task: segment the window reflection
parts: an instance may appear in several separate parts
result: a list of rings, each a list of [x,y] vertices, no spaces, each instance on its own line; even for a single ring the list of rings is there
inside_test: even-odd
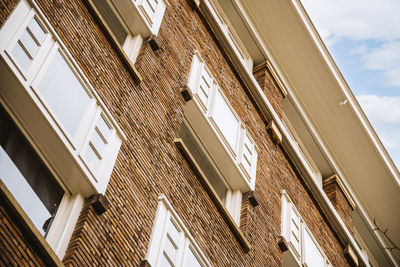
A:
[[[39,93],[43,96],[52,112],[55,114],[57,119],[61,121],[62,124],[71,136],[74,137],[83,116],[89,105],[91,99],[84,88],[59,51],[57,51],[41,80],[38,86]]]
[[[64,194],[63,190],[41,160],[25,138],[0,105],[0,178],[27,214],[39,231],[44,235],[48,232],[51,221],[55,214]]]
[[[237,119],[229,106],[226,101],[218,90],[216,90],[216,93],[213,108],[212,117],[217,125],[219,129],[233,150],[235,151],[237,142],[239,127],[239,123],[238,119]]]

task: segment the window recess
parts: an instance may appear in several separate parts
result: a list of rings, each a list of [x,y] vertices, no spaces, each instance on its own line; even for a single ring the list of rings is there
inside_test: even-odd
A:
[[[298,135],[295,129],[290,122],[287,116],[283,113],[282,116],[282,122],[288,131],[289,134],[288,137],[293,145],[294,148],[297,153],[302,156],[309,167],[312,171],[314,175],[313,177],[318,184],[318,185],[322,187],[322,175],[317,165],[310,154]]]
[[[328,267],[332,266],[326,256],[308,228],[290,199],[287,193],[283,189],[282,194],[282,217],[281,232],[282,236],[286,241],[288,245],[288,251],[283,253],[283,266],[288,267],[296,266],[315,267]]]
[[[168,3],[166,0],[91,0],[99,10],[114,34],[118,37],[118,33],[122,33],[121,28],[123,27],[125,32],[134,36],[140,36],[143,38],[147,38],[153,35],[157,35]],[[121,43],[124,40],[120,39]]]
[[[4,109],[0,106],[0,179],[5,185],[31,220],[33,224],[44,237],[49,232],[50,226],[65,193],[64,189],[60,186],[53,175],[34,150]]]
[[[72,195],[78,193],[86,197],[96,193],[104,193],[110,178],[112,170],[124,136],[121,130],[72,57],[54,32],[49,24],[34,3],[22,0],[18,5],[0,31],[0,55],[2,59],[0,66],[0,75],[3,85],[0,89],[0,100],[19,121],[24,131],[28,133],[42,155],[54,169],[62,183]]]
[[[89,0],[89,5],[94,9],[96,14],[100,17],[102,22],[120,50],[123,51],[124,55],[131,63],[135,63],[136,59],[138,55],[142,44],[145,37],[143,34],[136,32],[132,32],[128,27],[119,13],[111,2],[107,0]]]
[[[194,267],[204,267],[211,266],[207,259],[198,246],[188,230],[167,199],[164,195],[159,195],[159,201],[149,246],[146,258],[147,262],[152,266],[157,267],[166,267],[170,266],[175,267],[193,266]]]
[[[206,0],[207,4],[211,7],[210,10],[211,13],[215,19],[217,24],[220,26],[223,33],[227,41],[231,46],[235,53],[248,71],[252,72],[253,68],[253,60],[238,36],[233,27],[217,0]]]
[[[240,216],[242,197],[240,190],[233,190],[220,171],[191,128],[185,120],[181,126],[180,138],[188,151],[189,151],[191,156],[204,175],[213,191],[230,215],[238,227],[240,223]]]

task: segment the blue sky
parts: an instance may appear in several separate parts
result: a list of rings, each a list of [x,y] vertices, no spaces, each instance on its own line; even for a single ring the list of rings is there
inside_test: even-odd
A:
[[[342,73],[370,121],[398,168],[400,170],[400,14],[400,0],[301,0],[305,8],[324,41]]]

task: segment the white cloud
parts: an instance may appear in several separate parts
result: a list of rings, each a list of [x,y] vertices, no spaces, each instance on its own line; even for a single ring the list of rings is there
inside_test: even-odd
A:
[[[380,123],[399,124],[400,128],[400,97],[396,96],[388,96],[366,95],[361,95],[357,97],[357,98],[368,117],[373,123]]]
[[[332,47],[337,42],[344,39],[357,41],[357,46],[349,52],[357,57],[358,56],[363,68],[370,70],[375,70],[381,77],[382,85],[391,87],[400,86],[400,26],[400,17],[398,14],[400,10],[400,0],[394,0],[302,0],[303,4],[328,47]],[[373,40],[381,46],[372,48],[368,42],[368,41]]]
[[[383,83],[388,86],[400,86],[400,41],[395,41],[393,42],[387,42],[376,48],[368,49],[361,55],[361,60],[364,68],[372,70],[376,70],[380,71],[383,79]]]
[[[370,69],[385,70],[390,68],[394,68],[399,66],[400,60],[400,42],[389,42],[385,43],[379,47],[370,49],[367,53],[364,53],[364,66]]]
[[[316,25],[322,37],[327,43],[342,38],[348,38],[354,40],[371,39],[387,41],[388,40],[394,40],[400,38],[400,27],[396,27],[400,24],[400,16],[398,15],[400,8],[400,1],[396,0],[306,0],[302,0],[303,4],[313,21]]]
[[[361,95],[357,97],[357,98],[371,123],[377,131],[383,143],[387,149],[391,152],[392,156],[400,157],[400,137],[400,97],[394,96],[393,97],[389,96],[365,95]]]
[[[359,64],[358,69],[370,70],[364,74],[369,76],[371,72],[381,76],[381,81],[372,81],[370,76],[364,78],[377,86],[374,94],[361,95],[357,97],[365,112],[394,161],[400,170],[400,96],[378,96],[384,93],[384,86],[396,87],[400,88],[400,19],[399,13],[400,9],[400,0],[301,0],[307,12],[314,23],[324,41],[330,48],[335,49],[335,44],[341,41],[346,41],[346,45],[350,47],[348,53],[338,50],[343,58],[347,57],[351,60],[356,60]],[[351,77],[351,73],[346,74]]]
[[[366,44],[362,44],[349,51],[352,53],[350,54],[357,55],[361,55],[365,54],[368,50],[368,46]]]

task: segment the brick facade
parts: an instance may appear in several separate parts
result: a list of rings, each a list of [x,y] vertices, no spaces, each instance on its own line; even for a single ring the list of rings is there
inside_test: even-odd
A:
[[[128,138],[122,145],[106,194],[111,206],[103,215],[97,215],[89,204],[85,206],[80,216],[63,262],[67,266],[138,266],[146,255],[156,211],[158,194],[165,194],[206,256],[213,266],[282,266],[282,254],[277,243],[281,228],[281,189],[286,190],[333,266],[348,266],[343,254],[344,245],[338,239],[302,181],[285,156],[280,147],[273,144],[266,130],[266,126],[241,82],[231,68],[204,21],[184,0],[172,0],[165,13],[158,37],[162,49],[153,52],[148,43],[143,45],[135,65],[144,80],[137,86],[107,39],[81,0],[38,0],[37,3],[58,34]],[[248,254],[244,252],[208,195],[172,141],[179,136],[185,106],[185,102],[180,94],[180,89],[186,84],[194,50],[199,51],[216,80],[254,139],[259,149],[255,192],[259,205],[254,208],[244,200],[245,210],[242,214],[242,230],[252,247]],[[264,74],[259,83],[265,82],[265,93],[278,110],[282,96],[271,76]],[[2,24],[12,8],[11,2],[2,0],[0,20]],[[26,258],[16,257],[22,262]]]
[[[24,234],[22,228],[17,225],[15,217],[10,212],[7,208],[3,201],[0,201],[0,266],[44,266],[45,263],[41,255],[37,252],[35,247],[28,238]]]
[[[256,67],[253,72],[254,76],[261,87],[264,93],[265,94],[272,105],[275,111],[277,112],[279,116],[281,116],[283,107],[282,98],[283,100],[283,95],[279,88],[277,83],[274,79],[266,64],[262,64],[262,65]]]
[[[345,194],[337,179],[330,179],[330,181],[326,181],[323,185],[323,189],[337,211],[350,232],[354,237],[354,225],[352,215],[353,208],[350,204],[348,199]]]

